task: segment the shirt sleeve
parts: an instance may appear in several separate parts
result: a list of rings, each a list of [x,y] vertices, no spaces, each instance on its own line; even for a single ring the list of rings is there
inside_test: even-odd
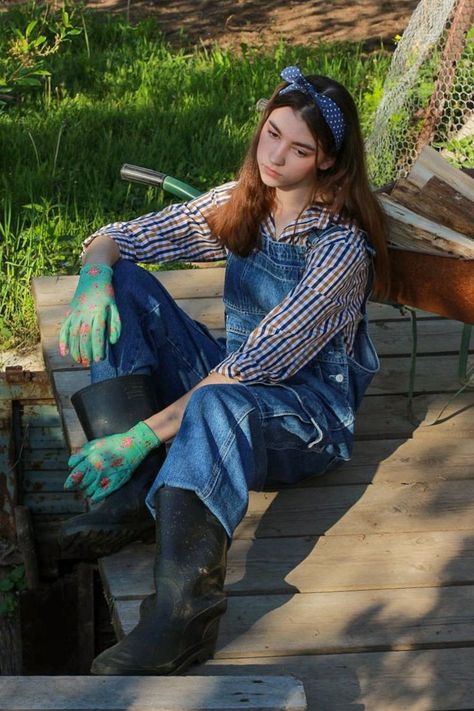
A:
[[[83,252],[98,235],[107,235],[117,243],[122,258],[135,262],[152,263],[178,261],[214,261],[226,258],[226,250],[213,235],[204,215],[212,208],[222,205],[229,199],[234,183],[227,183],[189,201],[171,205],[158,212],[153,212],[129,221],[112,223],[100,228],[82,243]]]
[[[341,230],[341,234],[335,233],[322,240],[309,251],[302,279],[275,308],[267,314],[238,350],[228,355],[213,371],[249,384],[260,382],[274,383],[287,379],[296,373],[308,362],[342,329],[352,320],[359,321],[368,277],[369,258],[363,233],[356,234]]]

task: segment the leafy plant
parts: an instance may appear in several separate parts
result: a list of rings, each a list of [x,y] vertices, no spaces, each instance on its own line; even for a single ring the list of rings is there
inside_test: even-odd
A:
[[[10,26],[9,37],[0,66],[0,109],[8,104],[8,100],[13,94],[17,95],[25,90],[41,87],[44,79],[51,76],[51,72],[45,66],[44,59],[58,52],[62,45],[71,41],[72,37],[82,33],[84,28],[75,26],[73,19],[77,12],[74,8],[70,14],[65,8],[54,11],[50,5],[44,5],[33,2],[29,8],[34,16],[29,22],[24,30],[14,26]]]
[[[26,588],[24,566],[20,565],[13,568],[0,579],[0,616],[10,616],[16,611],[18,602],[18,593]]]

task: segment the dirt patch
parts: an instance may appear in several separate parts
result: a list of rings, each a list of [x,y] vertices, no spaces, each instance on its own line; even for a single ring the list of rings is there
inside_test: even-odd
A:
[[[417,4],[417,0],[360,0],[356,4],[345,0],[333,0],[329,2],[298,0],[271,0],[264,2],[257,0],[177,0],[166,2],[162,0],[92,0],[87,5],[102,10],[127,13],[132,21],[145,16],[155,16],[164,32],[173,44],[189,45],[218,43],[222,47],[237,47],[242,43],[259,47],[273,46],[282,38],[286,43],[309,45],[324,41],[330,42],[348,40],[362,41],[377,44],[382,40],[384,44],[393,45],[393,35],[401,34]]]
[[[173,45],[189,47],[216,43],[223,47],[239,48],[241,43],[261,48],[273,46],[282,39],[289,44],[311,45],[324,41],[362,41],[368,49],[379,47],[382,42],[387,49],[394,49],[393,37],[403,32],[419,0],[359,0],[356,4],[346,0],[333,0],[329,2],[297,0],[171,0],[167,2],[162,0],[86,0],[86,6],[102,11],[125,14],[132,22],[151,16],[156,18],[166,36]],[[0,4],[0,11],[26,0],[3,0]],[[52,0],[52,4],[59,4],[59,0]]]
[[[21,366],[24,370],[37,371],[41,371],[45,370],[44,361],[42,355],[41,345],[37,344],[35,347],[25,353],[20,352],[14,349],[0,352],[0,372],[5,370],[6,367]]]

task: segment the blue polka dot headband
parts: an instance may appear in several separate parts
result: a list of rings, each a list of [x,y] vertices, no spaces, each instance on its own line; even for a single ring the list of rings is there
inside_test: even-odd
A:
[[[338,105],[330,98],[316,91],[312,84],[305,79],[298,67],[294,66],[289,66],[282,70],[280,75],[289,85],[280,90],[280,95],[293,91],[298,91],[307,95],[316,103],[333,135],[337,151],[341,146],[344,138],[345,128],[345,122],[343,114]]]

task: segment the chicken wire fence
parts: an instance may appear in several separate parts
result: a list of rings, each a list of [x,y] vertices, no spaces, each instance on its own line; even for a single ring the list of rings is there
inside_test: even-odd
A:
[[[448,160],[458,166],[474,167],[474,0],[421,0],[412,15],[403,36],[398,42],[384,85],[383,96],[376,111],[371,132],[366,142],[368,169],[372,184],[376,188],[407,175],[424,145],[431,145],[442,150]]]

